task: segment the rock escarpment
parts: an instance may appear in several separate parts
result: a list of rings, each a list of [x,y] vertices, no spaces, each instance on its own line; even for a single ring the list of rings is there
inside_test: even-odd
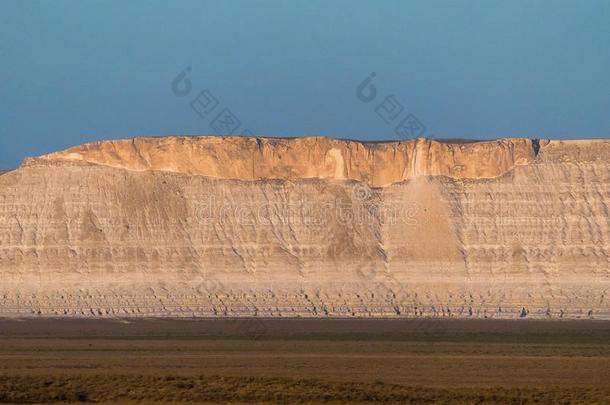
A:
[[[367,143],[316,137],[286,139],[237,137],[167,137],[97,142],[83,145],[41,157],[46,160],[80,161],[136,171],[154,170],[227,179],[248,180],[267,180],[271,179],[292,180],[315,178],[362,181],[373,187],[381,187],[404,181],[420,175],[441,175],[456,178],[491,178],[500,176],[516,166],[530,164],[535,154],[531,139],[504,139],[495,141],[467,143],[447,143],[423,139],[414,141]]]
[[[168,137],[98,142],[27,160],[19,169],[0,176],[0,316],[277,316],[542,317],[610,317],[610,162],[610,141],[564,141],[509,139],[480,142],[441,142],[430,140],[370,143],[314,137],[291,139],[232,137]]]

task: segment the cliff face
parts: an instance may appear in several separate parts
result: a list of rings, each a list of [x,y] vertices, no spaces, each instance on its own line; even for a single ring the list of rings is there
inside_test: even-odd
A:
[[[0,316],[58,315],[79,316],[226,316],[385,316],[486,317],[610,317],[610,213],[610,141],[559,141],[516,139],[466,143],[423,140],[399,142],[364,143],[323,138],[276,139],[231,137],[170,137],[98,142],[27,160],[21,168],[0,176]]]
[[[136,171],[154,170],[238,180],[260,180],[271,179],[294,180],[313,178],[362,181],[374,187],[391,185],[421,175],[441,175],[456,178],[493,178],[504,174],[515,167],[532,163],[535,155],[531,139],[504,139],[495,141],[466,143],[446,143],[423,139],[401,142],[365,143],[317,137],[286,139],[236,137],[167,137],[163,138],[145,138],[91,143],[41,157],[41,159],[79,161]]]

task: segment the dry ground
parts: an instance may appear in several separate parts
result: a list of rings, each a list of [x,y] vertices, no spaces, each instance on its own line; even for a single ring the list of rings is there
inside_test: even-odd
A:
[[[29,320],[0,320],[0,402],[11,403],[88,402],[111,403],[187,402],[206,403],[336,403],[490,404],[610,404],[610,322],[590,321],[500,321],[484,320],[462,321],[358,320],[272,320],[250,321],[212,320],[66,320],[33,319]]]

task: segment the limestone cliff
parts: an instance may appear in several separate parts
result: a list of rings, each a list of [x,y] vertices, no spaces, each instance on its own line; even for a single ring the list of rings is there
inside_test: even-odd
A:
[[[286,139],[239,137],[213,137],[182,137],[144,138],[90,143],[41,157],[40,159],[81,161],[135,171],[156,170],[228,179],[249,180],[279,179],[288,180],[315,178],[364,181],[371,186],[385,186],[407,180],[419,175],[441,175],[456,178],[489,178],[501,176],[515,167],[532,163],[535,155],[531,139],[504,139],[493,141],[465,143],[450,143],[424,139],[414,141],[366,143],[317,137]]]
[[[18,169],[0,176],[0,316],[277,316],[610,317],[610,213],[610,140],[570,141],[511,139],[477,142],[425,140],[371,143],[315,137],[288,139],[233,137],[163,137],[90,143],[28,160]]]

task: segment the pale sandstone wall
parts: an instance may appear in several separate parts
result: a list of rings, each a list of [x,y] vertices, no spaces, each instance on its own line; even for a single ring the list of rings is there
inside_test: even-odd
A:
[[[370,144],[321,138],[286,140],[243,138],[182,138],[170,137],[94,143],[26,161],[22,168],[0,176],[0,316],[171,316],[345,316],[520,317],[525,307],[528,317],[610,317],[610,213],[610,141],[540,141],[535,149],[531,139],[515,139],[470,143],[443,143],[427,140]]]
[[[426,139],[398,142],[365,143],[318,137],[287,139],[241,137],[166,137],[96,142],[75,147],[64,151],[42,156],[41,159],[82,161],[136,171],[155,170],[242,180],[281,179],[292,180],[306,178],[348,179],[367,182],[371,186],[385,186],[412,178],[418,175],[441,175],[457,178],[492,178],[504,174],[516,166],[530,164],[534,158],[531,139],[503,139],[483,142],[463,143],[445,143]]]

